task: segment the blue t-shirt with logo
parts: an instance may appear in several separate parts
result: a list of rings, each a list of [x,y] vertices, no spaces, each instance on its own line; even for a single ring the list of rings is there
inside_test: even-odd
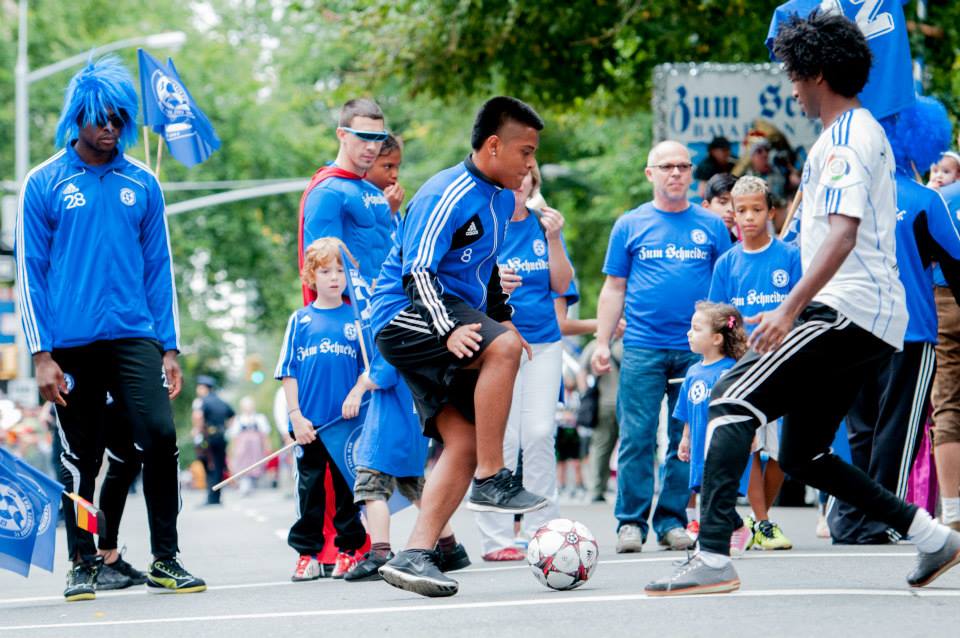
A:
[[[522,221],[509,221],[505,239],[497,258],[499,267],[511,268],[522,277],[522,284],[511,293],[509,303],[514,309],[512,321],[522,336],[531,344],[550,343],[560,340],[561,336],[554,309],[546,237],[536,216],[532,212]]]
[[[681,386],[678,400],[673,414],[674,418],[688,424],[690,433],[690,479],[689,486],[691,490],[698,491],[702,484],[704,465],[710,396],[712,389],[722,375],[736,363],[734,359],[727,357],[708,365],[699,362],[690,367]],[[749,479],[749,463],[740,481],[739,492],[745,496]]]
[[[615,224],[611,233],[603,272],[610,276],[626,278],[625,318],[627,323],[624,346],[662,349],[689,350],[686,334],[697,301],[704,299],[708,294],[714,264],[720,256],[730,248],[730,236],[721,218],[697,205],[690,205],[684,212],[664,212],[647,203],[623,215]]]
[[[708,296],[709,301],[725,303],[735,306],[745,318],[776,308],[780,305],[802,276],[802,269],[799,249],[773,237],[771,242],[764,248],[757,251],[747,251],[740,242],[719,258],[715,266]],[[757,324],[744,324],[749,334]]]
[[[378,387],[372,394],[357,447],[356,462],[358,467],[375,470],[395,477],[423,476],[429,441],[423,434],[411,392],[396,370],[376,351],[370,367],[369,377]]]
[[[353,311],[347,304],[331,309],[320,309],[311,304],[294,312],[288,322],[275,374],[277,380],[289,377],[297,379],[300,413],[317,427],[339,418],[342,412],[342,403],[356,383],[362,368]]]

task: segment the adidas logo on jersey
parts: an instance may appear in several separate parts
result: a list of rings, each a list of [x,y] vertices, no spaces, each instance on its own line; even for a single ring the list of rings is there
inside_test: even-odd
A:
[[[79,191],[78,187],[75,184],[71,183],[64,188],[63,193],[64,195],[68,195],[73,194]]]
[[[476,222],[472,222],[468,228],[465,233],[465,236],[475,236],[479,234],[479,232],[475,223]]]

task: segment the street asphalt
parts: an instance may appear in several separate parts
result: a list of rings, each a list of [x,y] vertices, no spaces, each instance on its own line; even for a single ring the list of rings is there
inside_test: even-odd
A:
[[[960,628],[960,566],[923,590],[910,589],[904,580],[914,561],[915,548],[907,544],[864,547],[836,546],[814,536],[816,514],[813,508],[774,509],[774,517],[794,543],[794,550],[775,552],[752,551],[735,563],[743,583],[741,591],[729,595],[650,599],[643,594],[644,584],[669,572],[684,553],[661,550],[651,536],[641,554],[616,555],[612,504],[564,503],[562,514],[586,524],[598,539],[601,561],[589,583],[572,592],[553,592],[540,585],[524,563],[484,563],[479,556],[479,538],[470,512],[461,507],[452,522],[475,564],[454,576],[460,581],[460,594],[447,599],[425,599],[380,582],[359,583],[325,580],[295,584],[288,581],[297,557],[284,541],[296,507],[289,490],[263,489],[246,498],[228,490],[222,507],[201,507],[202,493],[186,492],[179,524],[183,560],[188,569],[207,580],[208,592],[190,595],[150,595],[141,588],[99,593],[95,601],[66,603],[61,596],[67,564],[63,538],[59,539],[56,574],[35,569],[27,580],[8,572],[0,572],[0,637],[125,636],[257,637],[324,636],[468,636],[472,638],[525,636],[817,636],[957,636]],[[121,533],[129,562],[144,568],[150,556],[143,497],[131,496]],[[393,546],[402,546],[416,514],[409,510],[394,516]]]

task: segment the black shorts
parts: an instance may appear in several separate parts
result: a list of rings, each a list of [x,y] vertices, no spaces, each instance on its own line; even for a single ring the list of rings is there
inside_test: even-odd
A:
[[[471,423],[475,422],[474,397],[479,371],[466,369],[496,338],[509,330],[482,312],[473,308],[457,297],[444,294],[443,301],[451,316],[461,324],[479,323],[482,338],[478,351],[468,358],[459,359],[448,350],[443,342],[430,330],[411,306],[397,316],[402,320],[389,323],[377,334],[376,343],[383,357],[400,372],[408,386],[414,399],[424,435],[442,441],[434,420],[446,404],[452,405]]]
[[[555,447],[558,461],[579,460],[581,457],[581,451],[580,438],[576,428],[559,427],[557,431]]]

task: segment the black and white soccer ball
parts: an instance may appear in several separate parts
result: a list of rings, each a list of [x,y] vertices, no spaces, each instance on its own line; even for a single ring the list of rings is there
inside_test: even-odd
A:
[[[599,551],[595,538],[588,528],[581,523],[567,519],[560,518],[551,520],[537,531],[529,543],[527,551],[527,561],[538,581],[549,588],[557,590],[570,590],[579,587],[589,579],[597,566]]]

